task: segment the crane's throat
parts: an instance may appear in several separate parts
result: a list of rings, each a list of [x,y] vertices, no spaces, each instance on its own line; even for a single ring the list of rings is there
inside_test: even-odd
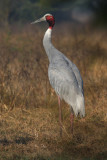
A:
[[[49,28],[52,29],[55,23],[55,20],[53,19],[51,20],[47,20],[48,24],[49,24]]]

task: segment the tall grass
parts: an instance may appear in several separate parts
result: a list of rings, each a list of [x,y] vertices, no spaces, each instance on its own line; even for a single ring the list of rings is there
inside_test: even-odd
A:
[[[62,140],[59,136],[58,113],[57,97],[49,83],[47,71],[48,69],[48,59],[42,45],[42,40],[44,32],[43,28],[32,27],[28,27],[21,29],[12,28],[0,31],[0,111],[0,159],[40,159],[38,160],[47,159],[64,160],[69,159],[73,160],[75,159],[90,160],[88,159],[97,160],[106,159],[106,145],[107,111],[106,107],[107,101],[107,74],[106,70],[107,64],[107,32],[99,30],[91,30],[87,28],[81,29],[83,28],[72,29],[65,25],[63,26],[65,27],[59,26],[53,30],[53,36],[52,40],[55,47],[61,51],[78,66],[84,81],[85,102],[86,110],[86,117],[83,119],[75,118],[74,127],[74,137],[70,133],[70,123],[69,114],[70,114],[68,105],[64,102],[62,102],[63,114],[63,136]]]

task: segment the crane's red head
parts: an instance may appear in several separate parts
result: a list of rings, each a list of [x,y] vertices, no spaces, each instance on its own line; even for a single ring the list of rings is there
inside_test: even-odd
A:
[[[52,29],[55,23],[55,18],[50,14],[45,14],[43,17],[31,23],[32,24],[37,23],[43,21],[47,21],[49,25],[49,28]]]
[[[51,14],[47,14],[46,16],[45,14],[46,21],[48,22],[50,30],[51,29],[52,29],[55,23],[55,19]]]

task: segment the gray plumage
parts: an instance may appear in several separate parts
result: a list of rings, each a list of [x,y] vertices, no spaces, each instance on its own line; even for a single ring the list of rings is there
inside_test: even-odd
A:
[[[43,45],[44,47],[49,60],[49,65],[48,72],[49,80],[51,85],[54,89],[57,95],[59,95],[60,98],[65,100],[70,106],[72,111],[74,112],[76,116],[77,116],[79,113],[81,117],[83,116],[84,118],[85,114],[84,98],[83,87],[83,82],[79,71],[75,64],[71,62],[68,58],[54,47],[51,42],[51,36],[52,28],[51,30],[49,27],[44,36],[43,43]]]

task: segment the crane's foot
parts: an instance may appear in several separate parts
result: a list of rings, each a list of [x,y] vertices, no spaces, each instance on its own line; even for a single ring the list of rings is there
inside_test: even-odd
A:
[[[71,121],[71,133],[73,136],[73,128],[74,118],[74,114],[71,113],[70,117]]]
[[[62,137],[62,127],[60,127],[60,137]]]

